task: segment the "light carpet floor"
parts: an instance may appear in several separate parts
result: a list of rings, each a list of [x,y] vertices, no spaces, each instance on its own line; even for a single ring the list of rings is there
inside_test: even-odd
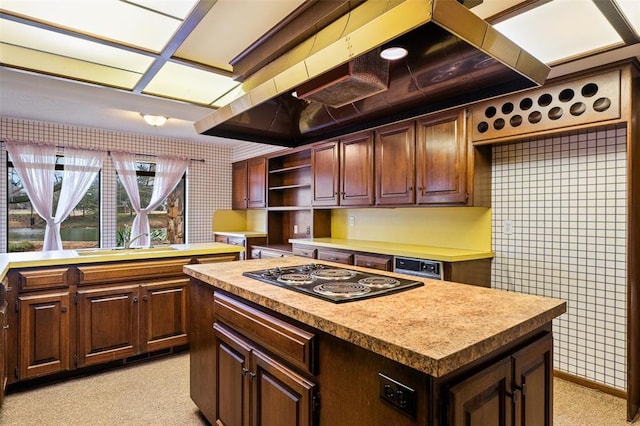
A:
[[[189,396],[189,362],[188,353],[181,353],[88,376],[76,378],[32,389],[13,392],[8,394],[0,411],[0,425],[14,426],[34,426],[41,425],[56,426],[91,425],[95,426],[130,425],[208,425]],[[556,379],[554,399],[554,426],[626,426],[631,424],[625,421],[626,402],[622,399]]]

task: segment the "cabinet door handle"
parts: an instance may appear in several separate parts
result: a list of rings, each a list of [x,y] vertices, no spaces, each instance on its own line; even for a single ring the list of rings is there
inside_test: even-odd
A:
[[[63,313],[67,312],[67,308],[66,306],[62,306],[61,308],[61,312]]]
[[[409,188],[408,186],[408,191],[412,191],[413,189],[413,188],[411,185]]]
[[[6,323],[3,327],[3,329],[9,329],[9,325],[7,324]]]
[[[137,303],[138,301],[138,297],[134,297],[133,299],[133,303]]]
[[[148,299],[148,296],[146,295],[143,296],[143,300],[145,303]]]

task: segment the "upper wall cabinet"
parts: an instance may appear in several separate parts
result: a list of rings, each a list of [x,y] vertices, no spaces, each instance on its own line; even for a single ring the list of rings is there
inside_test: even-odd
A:
[[[313,190],[313,199],[312,201],[314,206],[337,206],[339,202],[339,191],[340,187],[339,172],[339,142],[336,140],[317,145],[312,148]]]
[[[265,197],[266,189],[266,161],[264,157],[258,157],[247,160],[233,163],[232,168],[232,209],[261,208],[266,207],[266,201]]]
[[[373,132],[364,132],[348,136],[342,139],[319,144],[312,147],[313,167],[313,206],[371,206],[374,202],[374,172],[373,161],[374,155]]]
[[[373,137],[372,132],[365,132],[348,136],[340,140],[340,204],[343,206],[368,206],[373,205],[374,199],[374,179],[373,156]]]
[[[467,185],[467,148],[465,126],[465,110],[456,113],[425,117],[417,120],[416,158],[417,204],[465,204],[468,198]]]
[[[415,125],[414,121],[403,122],[380,128],[375,131],[375,171],[376,205],[390,205],[411,204],[415,203]]]

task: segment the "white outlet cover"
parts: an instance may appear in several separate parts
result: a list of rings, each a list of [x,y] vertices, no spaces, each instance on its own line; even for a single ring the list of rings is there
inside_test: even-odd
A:
[[[512,235],[514,230],[514,224],[512,220],[505,220],[503,223],[503,234],[508,235]]]

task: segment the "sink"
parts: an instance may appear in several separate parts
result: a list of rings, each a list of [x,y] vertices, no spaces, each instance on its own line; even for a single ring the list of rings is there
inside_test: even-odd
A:
[[[94,249],[90,249],[74,250],[78,256],[112,256],[119,255],[138,254],[158,252],[170,252],[178,249],[169,246],[158,246],[160,247],[138,248],[112,248]]]

